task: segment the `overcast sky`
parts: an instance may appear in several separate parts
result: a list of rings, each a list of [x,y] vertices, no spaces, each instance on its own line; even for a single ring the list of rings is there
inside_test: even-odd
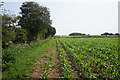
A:
[[[50,9],[51,19],[53,21],[52,26],[55,27],[57,32],[56,35],[67,35],[73,32],[77,32],[89,34],[94,35],[100,35],[102,33],[106,32],[117,33],[118,31],[118,1],[120,0],[38,0],[41,2],[38,2],[40,5],[48,7]],[[18,15],[20,11],[19,7],[20,7],[23,1],[39,1],[37,0],[19,0],[19,3],[18,0],[2,0],[5,2],[3,8],[6,9],[7,9]]]

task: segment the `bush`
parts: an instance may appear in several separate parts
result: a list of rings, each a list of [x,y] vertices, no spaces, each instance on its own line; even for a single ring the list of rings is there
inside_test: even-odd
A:
[[[14,29],[16,36],[16,37],[14,41],[16,43],[25,43],[27,40],[27,31],[24,29],[20,28],[16,28]]]
[[[15,39],[16,35],[12,30],[14,29],[10,27],[8,28],[3,28],[2,31],[2,47],[5,48],[9,46],[11,43],[12,45],[12,43]]]

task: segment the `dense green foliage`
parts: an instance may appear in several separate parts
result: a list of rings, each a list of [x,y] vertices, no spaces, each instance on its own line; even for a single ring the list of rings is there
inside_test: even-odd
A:
[[[52,35],[52,37],[55,33],[55,28],[54,31],[52,26],[51,28],[52,21],[51,23],[50,16],[50,12],[48,8],[47,7],[39,6],[39,4],[34,2],[24,2],[20,8],[21,10],[20,15],[21,13],[21,15],[20,19],[19,24],[22,28],[27,30],[28,36],[28,41],[30,41],[37,40],[37,39],[39,36],[43,38],[46,38],[50,36],[48,35]],[[48,31],[50,30],[48,29],[53,30],[52,32]],[[44,35],[47,34],[46,36]],[[41,35],[43,36],[40,36]]]
[[[16,40],[15,38],[14,43],[25,43],[27,40],[27,31],[25,29],[19,28],[14,28],[14,31],[16,35]]]
[[[25,42],[26,40],[27,33],[26,30],[25,30],[21,28],[15,26],[19,26],[17,24],[17,22],[19,18],[19,17],[14,16],[16,15],[3,14],[2,17],[2,47],[5,48],[7,47],[14,42],[17,42],[15,43],[20,42]]]
[[[50,36],[53,37],[55,35],[56,31],[56,29],[55,28],[50,26],[50,27],[47,28],[47,32],[48,31],[45,35],[45,39],[46,38]]]
[[[20,14],[22,15],[18,16],[17,16],[13,14],[11,14],[11,12],[4,9],[4,11],[3,9],[4,14],[2,14],[2,47],[5,48],[9,47],[11,44],[16,43],[26,43],[26,42],[30,43],[32,41],[36,40],[45,39],[49,37],[53,37],[55,35],[56,31],[56,29],[55,28],[51,26],[52,22],[50,19],[50,12],[48,8],[47,7],[39,6],[39,4],[34,2],[24,2],[20,8],[21,10]]]
[[[77,39],[71,38],[60,38],[58,39],[71,56],[76,62],[82,71],[83,74],[84,72],[84,77],[89,78],[118,78],[120,77],[119,74],[120,68],[119,70],[120,63],[118,59],[118,38],[81,38]]]

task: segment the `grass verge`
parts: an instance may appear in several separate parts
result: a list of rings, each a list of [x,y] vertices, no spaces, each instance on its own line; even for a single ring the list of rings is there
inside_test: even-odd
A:
[[[23,78],[27,76],[29,76],[29,74],[26,74],[26,71],[30,70],[29,71],[33,69],[29,68],[32,66],[41,55],[42,53],[50,47],[51,43],[53,40],[54,39],[49,39],[47,40],[46,40],[38,42],[32,43],[29,45],[24,45],[18,44],[20,45],[15,45],[9,48],[10,49],[3,50],[3,76],[1,77],[6,78]]]

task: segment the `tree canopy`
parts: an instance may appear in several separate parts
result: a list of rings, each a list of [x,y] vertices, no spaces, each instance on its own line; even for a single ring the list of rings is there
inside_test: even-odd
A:
[[[35,2],[24,2],[20,8],[21,10],[20,15],[21,13],[21,15],[20,19],[19,24],[22,28],[27,30],[28,34],[28,40],[31,41],[35,39],[36,40],[38,36],[38,34],[44,35],[42,36],[45,37],[45,34],[49,34],[49,31],[47,31],[48,27],[51,28],[53,27],[51,27],[52,21],[50,19],[50,12],[48,8],[47,7],[39,6],[39,4]]]

